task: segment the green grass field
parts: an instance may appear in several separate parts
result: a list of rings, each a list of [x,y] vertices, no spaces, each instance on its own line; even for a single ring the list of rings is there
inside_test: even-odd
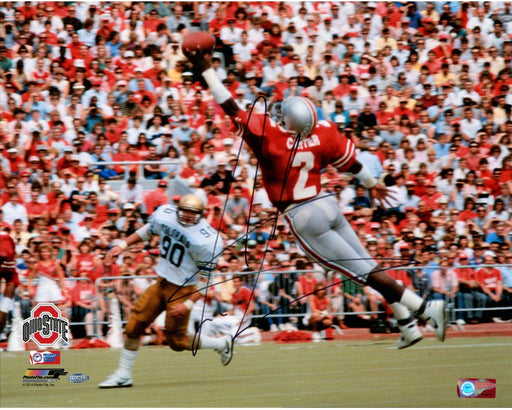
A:
[[[142,347],[133,372],[134,384],[132,388],[100,390],[95,386],[117,367],[119,351],[112,349],[78,350],[62,351],[61,366],[70,373],[83,373],[89,375],[90,380],[80,384],[69,383],[64,376],[55,386],[29,387],[22,386],[22,377],[29,366],[29,352],[1,352],[0,407],[510,407],[512,403],[512,339],[504,337],[454,338],[441,343],[429,338],[408,349],[396,350],[394,341],[321,342],[286,345],[269,343],[250,347],[236,347],[234,359],[228,367],[221,367],[217,353],[210,351],[200,351],[194,358],[190,352],[176,353],[165,347]],[[497,378],[497,399],[459,399],[456,394],[457,378]]]

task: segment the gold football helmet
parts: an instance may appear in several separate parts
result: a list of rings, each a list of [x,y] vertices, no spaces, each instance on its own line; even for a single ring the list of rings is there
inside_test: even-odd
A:
[[[179,223],[185,226],[189,226],[196,225],[203,216],[204,210],[204,205],[202,201],[198,196],[192,194],[188,194],[183,196],[180,200],[178,204],[178,210],[177,214]]]

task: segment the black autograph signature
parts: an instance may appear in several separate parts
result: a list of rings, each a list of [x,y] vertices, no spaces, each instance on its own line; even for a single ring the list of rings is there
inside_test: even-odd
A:
[[[277,227],[278,220],[282,212],[278,210],[276,214],[259,223],[265,223],[273,221],[268,240],[265,245],[259,268],[257,271],[250,273],[257,275],[251,290],[250,300],[254,300],[255,289],[261,274],[271,271],[273,269],[263,270],[263,264],[269,248],[270,238],[274,238]],[[343,284],[344,282],[352,280],[363,284],[366,278],[370,273],[389,270],[421,263],[414,260],[406,260],[398,258],[390,258],[385,260],[401,263],[390,268],[386,268],[375,270],[371,272],[351,278],[343,279],[327,285],[319,290],[328,289]],[[259,146],[253,150],[259,164],[265,131],[266,124],[268,117],[267,112],[267,100],[262,96],[258,96],[254,102],[248,115],[247,121],[242,135],[244,135],[251,118],[256,103],[259,99],[263,100],[265,107],[265,112]],[[298,149],[301,135],[298,133],[291,148],[283,178],[283,183],[281,187],[279,201],[280,203],[285,191],[286,182],[291,171],[294,158]],[[229,244],[217,254],[213,255],[209,262],[215,262],[224,250],[236,245],[242,240],[244,240],[244,253],[245,265],[249,266],[247,255],[247,240],[245,240],[256,228],[251,229],[247,226],[245,233]],[[194,335],[192,345],[192,353],[195,357],[199,348],[199,342],[203,324],[208,321],[212,321],[212,318],[205,318],[205,309],[206,305],[204,303],[201,317],[201,321],[198,329]],[[264,315],[262,319],[277,312],[283,308],[310,296],[312,292],[281,304],[275,309]],[[247,310],[245,310],[238,327],[233,337],[233,341],[251,325],[242,328],[244,322],[247,316]],[[209,288],[232,280],[233,279],[227,279],[210,284],[211,276],[208,276],[206,285],[202,289],[197,289],[192,293],[205,291]],[[167,302],[188,298],[193,293],[174,298],[179,289],[174,294],[170,296]],[[255,190],[252,190],[249,206],[249,214],[251,214],[254,200]],[[200,271],[198,271],[190,277],[180,286],[186,286],[189,282],[193,280]],[[240,157],[242,149],[242,144],[240,144],[234,169],[238,166],[238,161]],[[297,206],[304,205],[321,198],[316,197],[295,205]],[[226,210],[227,198],[222,209],[222,218]],[[332,260],[323,262],[343,262],[349,259],[343,260]],[[256,181],[258,174],[258,165],[255,172],[254,179]],[[220,237],[220,233],[218,233],[216,239],[216,246]],[[350,259],[353,260],[366,260],[366,258]],[[323,194],[322,199],[327,196]],[[317,261],[322,264],[323,261]]]

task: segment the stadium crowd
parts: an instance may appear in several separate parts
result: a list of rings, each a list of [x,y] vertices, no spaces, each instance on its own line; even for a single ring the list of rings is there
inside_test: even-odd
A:
[[[321,184],[332,193],[373,257],[397,279],[424,297],[454,299],[457,308],[474,310],[456,312],[458,323],[510,319],[510,311],[492,311],[485,316],[480,308],[512,306],[512,76],[512,2],[331,2],[4,2],[0,4],[0,226],[16,240],[18,272],[22,281],[16,292],[26,318],[37,298],[38,278],[54,280],[58,287],[54,298],[73,320],[82,321],[96,306],[106,319],[109,296],[117,294],[125,317],[139,294],[148,286],[148,279],[101,281],[99,295],[95,295],[94,280],[104,276],[152,276],[158,252],[153,244],[139,244],[110,268],[101,262],[108,249],[143,225],[158,205],[180,200],[171,189],[171,182],[178,181],[202,198],[207,206],[206,218],[230,244],[219,261],[216,279],[228,279],[236,272],[263,272],[245,276],[247,286],[256,288],[257,313],[311,314],[312,295],[321,299],[321,287],[329,285],[329,312],[354,311],[365,324],[378,316],[374,312],[386,308],[379,293],[343,281],[340,276],[328,274],[306,257],[270,203],[256,171],[258,166],[206,88],[192,72],[179,46],[184,35],[195,30],[210,31],[217,39],[213,68],[243,110],[265,112],[275,102],[294,95],[307,96],[316,104],[319,120],[330,120],[357,145],[360,160],[395,193],[392,207],[372,203],[365,188],[331,168],[326,169]],[[215,286],[218,311],[227,310],[234,288],[230,280]],[[308,322],[286,317],[268,317],[266,325],[273,330],[305,326]],[[140,168],[117,161],[156,161]],[[145,189],[147,180],[158,180],[156,189]],[[118,191],[110,186],[115,180],[125,181]]]

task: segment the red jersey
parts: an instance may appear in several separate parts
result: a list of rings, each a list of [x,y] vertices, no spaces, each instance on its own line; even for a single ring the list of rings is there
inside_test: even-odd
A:
[[[80,42],[76,42],[78,43],[72,43],[68,44],[67,48],[69,49],[71,56],[73,60],[80,59],[81,59],[80,48],[84,43]]]
[[[37,82],[39,84],[43,84],[47,82],[50,79],[51,75],[49,71],[42,71],[42,72],[35,70],[37,71],[33,71],[32,74],[33,81]]]
[[[471,268],[458,267],[453,270],[456,274],[458,279],[467,281],[472,280],[476,280],[478,279],[476,273],[476,271],[472,268]]]
[[[149,32],[154,32],[158,31],[156,29],[158,25],[165,22],[164,20],[157,18],[152,18],[147,20],[145,20],[143,25],[145,30],[146,30]]]
[[[35,268],[39,275],[41,275],[54,280],[58,279],[57,271],[58,265],[58,263],[54,261],[50,261],[52,262],[48,265],[43,264],[40,262],[38,262],[35,267]]]
[[[213,215],[212,218],[208,221],[214,230],[220,231],[224,233],[227,233],[228,229],[228,225],[225,220],[221,213],[219,216]]]
[[[244,311],[244,313],[248,309],[251,299],[251,290],[244,286],[242,286],[238,291],[232,294],[232,305],[236,308]]]
[[[499,282],[503,281],[502,280],[501,272],[496,268],[490,268],[488,272],[486,268],[482,268],[476,272],[477,277],[480,284],[485,285],[489,289],[494,291],[497,287]]]
[[[393,113],[391,113],[387,111],[384,112],[380,111],[376,111],[375,114],[377,118],[377,121],[379,125],[388,125],[390,119],[393,119]]]
[[[470,152],[468,147],[460,145],[456,153],[456,156],[459,158],[465,157],[465,156],[469,155],[469,151]]]
[[[91,304],[92,300],[95,295],[95,285],[89,282],[80,281],[71,289],[71,298],[74,305],[78,302],[85,302]]]
[[[350,89],[352,86],[352,84],[346,84],[340,83],[335,87],[334,87],[332,91],[334,95],[334,96],[339,98],[343,97],[349,93]]]
[[[324,120],[319,121],[311,134],[305,138],[303,136],[297,144],[296,138],[264,114],[249,114],[243,111],[239,111],[237,117],[231,117],[237,128],[237,135],[241,136],[258,158],[262,173],[263,183],[271,201],[278,209],[283,210],[292,203],[302,202],[317,196],[321,189],[321,171],[330,163],[341,172],[347,171],[356,159],[355,145],[343,135],[339,133],[335,124]]]
[[[388,275],[397,281],[397,282],[401,282],[404,286],[408,287],[412,286],[412,281],[410,277],[407,272],[408,271],[402,270],[396,270],[392,269],[387,271]]]
[[[169,203],[169,199],[166,192],[159,189],[149,192],[145,195],[146,213],[149,215],[151,215],[155,209],[162,205]]]
[[[16,272],[15,257],[16,252],[15,249],[15,243],[12,237],[8,233],[4,232],[0,232],[0,279],[4,278],[7,284],[13,283],[17,286],[20,284],[19,279],[17,271]]]
[[[95,265],[94,260],[94,255],[90,254],[77,254],[76,257],[77,263],[76,267],[78,272],[80,272],[84,271],[88,272],[92,271]]]
[[[108,216],[107,212],[109,207],[108,203],[106,201],[100,203],[95,206],[96,213],[96,217],[92,225],[94,229],[100,229],[104,222],[108,220]]]
[[[459,215],[458,221],[464,221],[464,222],[469,219],[473,220],[474,219],[478,217],[478,215],[476,212],[469,210],[463,210]]]
[[[127,153],[117,153],[112,156],[113,161],[137,161],[140,159],[135,155]],[[125,169],[124,166],[120,165],[114,165],[114,170],[119,174],[124,173]],[[129,166],[129,170],[134,172],[136,173],[138,169],[138,165],[131,165],[133,166]]]
[[[318,298],[318,296],[313,294],[311,298],[311,304],[313,308],[318,310],[320,311],[324,311],[328,309],[329,307],[329,298],[327,297],[321,298],[323,299]]]
[[[393,114],[394,116],[399,118],[404,115],[407,117],[412,117],[414,114],[412,110],[408,108],[403,108],[399,106],[394,109]]]
[[[256,76],[257,77],[261,77],[263,68],[263,63],[259,60],[252,60],[252,59],[244,63],[245,73],[253,72]]]
[[[301,284],[303,295],[301,296],[313,294],[314,288],[317,282],[316,278],[313,277],[310,281],[305,275],[303,275],[299,277],[299,283]]]
[[[421,197],[420,196],[421,201],[425,202],[426,208],[429,209],[439,209],[439,200],[443,193],[437,192],[432,195],[425,195]]]
[[[17,173],[18,171],[18,165],[25,162],[22,156],[15,156],[14,158],[10,156],[6,159],[9,161],[10,167],[12,173]]]
[[[32,201],[24,205],[26,206],[25,207],[29,218],[33,218],[42,216],[42,215],[46,214],[47,210],[48,210],[47,205],[44,203],[40,203],[36,201]]]
[[[88,272],[88,276],[90,280],[94,283],[97,279],[101,277],[105,277],[120,276],[120,272],[119,267],[117,264],[112,264],[112,265],[108,267],[107,271],[105,271],[105,266],[103,263],[95,267],[90,271]]]

